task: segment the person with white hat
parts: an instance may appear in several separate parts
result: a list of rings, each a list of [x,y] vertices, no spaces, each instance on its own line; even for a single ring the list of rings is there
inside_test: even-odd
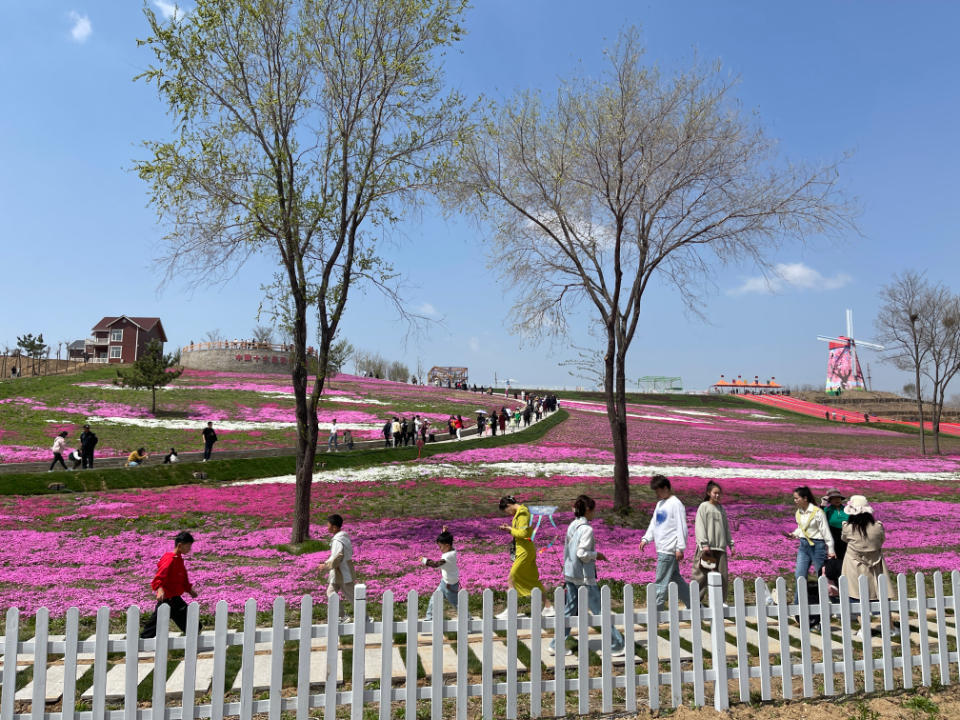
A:
[[[847,551],[842,567],[842,574],[847,578],[851,598],[860,600],[859,579],[862,575],[868,578],[869,600],[877,600],[878,578],[882,575],[887,576],[889,581],[888,571],[883,557],[882,548],[885,538],[885,532],[883,524],[875,518],[866,497],[862,495],[852,495],[843,511],[848,515],[848,520],[843,524],[842,538],[847,544]]]

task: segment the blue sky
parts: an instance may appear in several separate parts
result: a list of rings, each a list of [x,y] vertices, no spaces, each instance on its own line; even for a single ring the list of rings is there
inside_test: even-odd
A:
[[[784,383],[823,383],[827,348],[814,337],[844,332],[844,308],[854,309],[856,336],[871,339],[879,287],[903,268],[924,270],[931,279],[952,283],[960,256],[956,169],[960,164],[959,54],[955,51],[960,5],[950,3],[597,2],[478,0],[466,18],[467,38],[445,61],[448,82],[470,96],[504,97],[523,87],[549,91],[578,68],[599,73],[603,50],[627,24],[641,27],[649,61],[669,70],[688,67],[694,57],[719,60],[740,82],[737,94],[746,110],[755,111],[787,159],[830,161],[852,151],[842,170],[843,189],[860,201],[862,236],[787,248],[773,259],[785,270],[776,292],[769,292],[749,268],[723,270],[715,277],[716,292],[707,300],[707,323],[686,315],[675,292],[660,286],[648,293],[630,359],[631,375],[679,375],[687,388],[703,388],[721,374],[775,376]],[[149,63],[149,52],[135,44],[147,32],[139,2],[36,0],[6,4],[0,32],[0,233],[5,309],[0,315],[0,343],[14,345],[17,334],[42,332],[52,342],[82,338],[103,314],[160,315],[174,345],[200,339],[214,327],[230,338],[249,335],[271,266],[265,260],[250,263],[229,284],[192,290],[176,278],[161,287],[162,271],[152,262],[162,251],[160,232],[143,183],[129,169],[143,139],[164,137],[172,127],[152,88],[131,79]],[[508,332],[513,296],[487,268],[486,231],[461,218],[443,216],[428,206],[395,230],[383,252],[403,275],[410,307],[432,309],[441,323],[404,343],[405,328],[376,293],[356,294],[343,333],[355,345],[415,365],[466,364],[477,383],[510,376],[522,384],[577,384],[557,361],[573,356],[568,339],[525,344]],[[909,379],[864,351],[876,388],[898,389]]]

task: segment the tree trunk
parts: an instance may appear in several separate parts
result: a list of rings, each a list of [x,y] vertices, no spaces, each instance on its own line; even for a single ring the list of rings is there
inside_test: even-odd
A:
[[[151,388],[152,392],[152,409],[151,411],[155,416],[156,412],[156,388],[155,386]]]
[[[616,342],[612,329],[608,328],[608,346],[604,361],[604,389],[614,455],[614,512],[627,513],[630,509],[629,464],[628,460],[625,391],[625,379],[621,354],[617,351]]]
[[[316,450],[316,416],[313,412],[313,423],[310,422],[310,413],[307,401],[308,359],[306,352],[306,301],[299,292],[294,299],[295,313],[293,332],[293,363],[291,374],[295,398],[295,413],[297,421],[296,476],[294,513],[292,525],[291,542],[295,544],[302,543],[309,539],[311,490],[313,466]]]
[[[915,378],[917,402],[919,417],[921,454],[926,455],[925,439],[924,418],[922,399],[921,383],[920,378],[920,368],[918,363],[915,367]]]
[[[933,399],[934,402],[932,412],[932,428],[934,444],[934,451],[936,455],[941,455],[940,438],[940,420],[942,412],[943,400],[943,395],[941,391],[939,398],[936,388],[934,388]]]

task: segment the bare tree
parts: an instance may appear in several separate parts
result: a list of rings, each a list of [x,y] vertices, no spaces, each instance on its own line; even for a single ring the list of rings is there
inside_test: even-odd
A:
[[[273,329],[270,327],[262,325],[255,325],[251,331],[252,335],[251,336],[254,342],[262,344],[271,344],[273,340]]]
[[[627,353],[638,327],[643,294],[655,275],[677,287],[688,307],[698,312],[716,262],[752,261],[764,267],[767,253],[785,240],[853,228],[851,209],[836,191],[837,165],[808,168],[776,163],[775,144],[732,102],[732,85],[717,67],[663,77],[656,68],[642,65],[637,31],[628,31],[608,55],[611,64],[600,80],[577,79],[564,83],[548,105],[536,92],[522,92],[509,102],[489,109],[463,147],[455,203],[485,219],[496,229],[490,261],[517,295],[515,329],[527,337],[568,332],[568,313],[586,303],[603,335],[604,390],[614,453],[614,508],[624,513],[630,506],[625,392]]]
[[[407,382],[410,376],[409,368],[403,363],[399,361],[392,361],[387,368],[387,377],[391,380],[399,382]]]
[[[171,225],[169,267],[184,265],[203,279],[230,277],[252,253],[267,252],[278,261],[279,281],[275,286],[291,333],[291,373],[297,422],[297,466],[292,541],[299,544],[309,538],[311,481],[319,427],[316,413],[333,345],[351,289],[358,281],[389,289],[393,272],[376,253],[376,235],[365,228],[388,225],[441,173],[445,148],[460,128],[459,96],[441,97],[442,75],[437,56],[462,34],[458,22],[466,0],[198,0],[191,14],[164,23],[146,6],[152,36],[143,41],[156,54],[156,65],[141,76],[155,84],[178,123],[174,141],[148,143],[151,158],[138,164],[138,172],[151,186],[159,213]],[[320,330],[313,390],[308,388],[307,321],[314,313]]]
[[[225,337],[219,328],[216,328],[211,330],[206,331],[205,336],[206,342],[211,343],[223,342],[226,338]]]
[[[942,285],[931,288],[925,311],[921,313],[919,322],[920,328],[921,344],[927,348],[927,360],[921,368],[922,373],[930,383],[932,399],[932,427],[935,453],[940,454],[940,424],[948,385],[960,369],[960,299]]]
[[[904,391],[915,396],[920,426],[920,446],[922,455],[926,452],[921,374],[929,356],[930,348],[921,336],[923,325],[921,318],[928,312],[931,299],[931,288],[922,275],[910,270],[894,277],[892,282],[881,289],[880,296],[883,303],[874,322],[879,335],[878,339],[887,349],[883,359],[901,370],[914,372],[914,382],[904,386]]]
[[[390,364],[381,354],[373,351],[357,350],[354,355],[355,357],[355,364],[358,374],[366,374],[372,377],[387,378]]]

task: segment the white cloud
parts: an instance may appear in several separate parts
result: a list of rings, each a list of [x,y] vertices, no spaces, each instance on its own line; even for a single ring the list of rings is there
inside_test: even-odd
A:
[[[432,304],[428,302],[424,302],[418,307],[416,309],[417,312],[422,315],[433,318],[439,317],[439,313],[440,314]]]
[[[756,293],[769,294],[783,292],[791,289],[806,290],[831,290],[843,287],[852,282],[852,277],[845,273],[839,273],[833,276],[824,276],[818,271],[802,263],[777,263],[769,276],[756,276],[747,278],[740,286],[729,291],[733,295]]]
[[[163,0],[154,0],[153,4],[157,9],[164,19],[168,20],[172,19],[177,20],[183,17],[184,11],[174,3]]]
[[[74,41],[80,43],[84,43],[92,33],[92,25],[89,17],[85,15],[81,15],[75,11],[69,11],[69,17],[72,23],[70,33]]]

